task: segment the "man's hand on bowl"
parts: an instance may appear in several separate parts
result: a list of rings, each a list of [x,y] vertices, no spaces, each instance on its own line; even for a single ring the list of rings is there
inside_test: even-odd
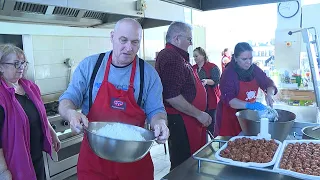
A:
[[[153,125],[152,129],[154,130],[154,134],[157,139],[157,143],[163,144],[168,140],[169,136],[169,130],[166,124],[166,120],[160,120],[156,121]]]

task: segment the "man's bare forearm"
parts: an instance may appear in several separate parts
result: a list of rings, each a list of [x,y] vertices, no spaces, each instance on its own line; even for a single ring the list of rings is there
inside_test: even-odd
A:
[[[69,110],[76,110],[76,106],[73,103],[73,102],[67,99],[63,99],[65,100],[60,101],[58,111],[59,109],[59,113],[64,119],[68,119],[67,115]]]
[[[179,111],[184,113],[195,118],[199,117],[202,111],[201,111],[188,102],[182,95],[180,95],[170,99],[166,99],[166,100],[171,106]]]
[[[150,124],[153,129],[154,125],[155,124],[157,123],[155,122],[163,121],[167,126],[167,117],[166,113],[158,113],[154,115],[151,119]]]

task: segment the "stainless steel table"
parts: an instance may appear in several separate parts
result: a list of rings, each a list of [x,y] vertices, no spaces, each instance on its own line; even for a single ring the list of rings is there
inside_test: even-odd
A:
[[[215,179],[220,180],[251,180],[298,180],[295,178],[281,175],[272,171],[272,167],[261,170],[251,169],[221,164],[216,163],[212,162],[201,162],[200,170],[198,167],[198,160],[191,157],[183,163],[161,179],[164,180],[211,180]],[[214,159],[214,153],[217,148],[215,148],[212,146],[207,146],[198,153],[197,156],[209,159]]]

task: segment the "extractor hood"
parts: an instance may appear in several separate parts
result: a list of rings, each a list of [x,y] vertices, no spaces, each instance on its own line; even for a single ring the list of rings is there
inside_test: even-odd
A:
[[[169,2],[174,4],[178,4],[182,6],[184,6],[203,11],[231,8],[245,6],[256,5],[272,3],[284,2],[285,1],[291,1],[289,0],[160,0],[162,1]]]
[[[140,22],[144,29],[168,25],[173,21],[180,21],[184,19],[183,8],[181,6],[157,0],[151,0],[149,1],[141,0],[67,0],[0,0],[0,21],[4,21],[28,23],[60,25],[76,27],[89,27],[110,28],[119,20],[125,17],[129,17],[137,19]],[[166,11],[158,11],[161,9]]]

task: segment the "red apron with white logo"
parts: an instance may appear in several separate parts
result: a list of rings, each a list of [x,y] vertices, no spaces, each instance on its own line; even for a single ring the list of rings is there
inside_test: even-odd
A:
[[[112,60],[112,57],[110,53],[103,81],[98,92],[95,100],[87,116],[90,122],[108,121],[109,122],[114,121],[121,122],[138,126],[143,127],[145,123],[146,115],[137,103],[134,97],[134,91],[133,87],[137,61],[133,61],[128,91],[118,89],[112,84],[108,82],[108,77]],[[94,153],[89,146],[86,136],[84,136],[80,151],[77,169],[78,179],[81,180],[152,180],[154,176],[154,169],[151,157],[149,152],[143,159],[136,162],[130,163],[120,163],[108,161],[101,158],[94,154]]]
[[[235,114],[236,114],[237,110],[223,103],[222,106],[222,113],[221,124],[219,134],[221,136],[236,136],[242,131],[239,123],[237,118]],[[259,87],[258,83],[254,78],[252,81],[246,82],[240,81],[240,86],[238,95],[236,98],[243,101],[250,102],[255,102],[257,95]]]
[[[182,116],[186,129],[189,141],[190,148],[191,154],[195,153],[196,151],[206,144],[206,127],[205,127],[195,118],[185,114],[171,107],[165,107],[168,114],[179,114]],[[206,97],[207,99],[206,91],[201,82],[196,71],[193,70],[191,64],[189,63],[185,60],[185,64],[186,62],[188,67],[189,66],[191,71],[192,71],[194,77],[196,89],[196,95],[192,103],[191,104],[201,111],[206,111],[207,101]],[[167,48],[174,48],[169,43],[166,47]]]

